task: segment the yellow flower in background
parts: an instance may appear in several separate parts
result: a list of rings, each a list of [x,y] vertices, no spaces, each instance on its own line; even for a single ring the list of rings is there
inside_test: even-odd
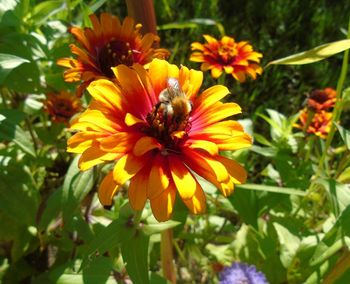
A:
[[[79,99],[73,94],[65,91],[61,91],[60,93],[48,93],[45,101],[43,102],[44,106],[44,110],[50,115],[53,122],[57,122],[68,123],[71,117],[77,113],[81,110],[81,103]]]
[[[247,41],[235,42],[234,38],[226,36],[224,36],[219,40],[207,35],[202,36],[208,42],[203,44],[198,42],[191,43],[191,47],[194,52],[190,55],[190,60],[196,62],[202,62],[201,69],[203,71],[211,70],[211,76],[216,79],[221,76],[223,72],[230,74],[237,80],[240,82],[245,82],[247,75],[253,79],[256,79],[257,74],[262,75],[262,69],[259,65],[262,54],[254,51],[252,46]]]
[[[203,76],[202,72],[172,65],[163,60],[154,59],[147,70],[137,63],[131,69],[122,64],[113,69],[119,85],[103,79],[92,82],[87,89],[93,98],[88,109],[72,123],[71,129],[79,131],[68,140],[68,152],[82,153],[79,163],[81,170],[85,170],[95,165],[111,161],[115,162],[114,169],[103,179],[98,191],[100,201],[104,205],[111,205],[113,197],[124,183],[129,180],[128,196],[131,206],[136,210],[142,210],[148,199],[155,217],[159,221],[165,221],[171,218],[177,193],[193,214],[204,213],[206,205],[205,195],[194,174],[195,173],[211,182],[226,196],[232,192],[235,184],[243,183],[247,177],[243,167],[236,162],[220,155],[220,151],[240,149],[251,145],[251,137],[243,131],[242,127],[238,122],[226,119],[241,112],[240,108],[237,104],[220,102],[229,92],[225,86],[217,85],[200,92]]]
[[[330,131],[332,118],[332,114],[333,113],[322,110],[321,111],[314,113],[311,121],[308,126],[306,130],[306,133],[316,135],[323,139],[325,139]],[[307,109],[303,109],[299,117],[300,124],[295,124],[294,126],[298,128],[303,129],[305,128],[308,120],[309,112]]]
[[[82,82],[77,91],[78,96],[81,96],[86,87],[94,80],[101,78],[114,78],[111,68],[120,64],[124,64],[130,66],[136,62],[143,65],[149,63],[154,58],[166,58],[170,53],[165,49],[154,49],[153,45],[159,43],[159,37],[151,33],[147,33],[143,37],[140,32],[142,25],[140,24],[135,25],[134,20],[130,17],[126,17],[122,24],[117,17],[106,13],[102,13],[99,20],[95,14],[90,15],[90,19],[93,27],[82,29],[78,27],[73,27],[69,29],[70,33],[74,35],[77,44],[70,44],[71,51],[76,57],[75,59],[71,58],[62,58],[57,61],[58,65],[68,68],[64,73],[64,79],[68,82]]]

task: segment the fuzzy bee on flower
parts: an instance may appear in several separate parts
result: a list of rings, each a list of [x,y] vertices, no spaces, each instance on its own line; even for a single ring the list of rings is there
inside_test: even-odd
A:
[[[149,118],[149,121],[152,123],[159,124],[161,120],[163,124],[160,129],[171,132],[176,131],[182,131],[187,124],[188,123],[188,119],[192,109],[192,105],[191,101],[186,98],[186,96],[182,90],[178,79],[174,78],[167,78],[167,87],[161,91],[158,97],[159,103],[155,106],[155,110]]]

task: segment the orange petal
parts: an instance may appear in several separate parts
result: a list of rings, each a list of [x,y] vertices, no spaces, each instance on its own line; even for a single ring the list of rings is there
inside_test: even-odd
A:
[[[212,174],[216,181],[220,183],[229,180],[229,174],[225,166],[221,162],[217,161],[216,157],[212,157],[205,152],[198,150],[184,149],[183,151],[186,157],[185,161],[191,168],[196,171],[200,169],[200,172],[197,173],[201,175],[202,171],[207,171]]]
[[[120,132],[114,134],[100,140],[100,148],[105,151],[107,152],[122,153],[128,152],[132,149],[133,145],[138,138],[139,138],[140,134],[136,133]]]
[[[123,111],[128,112],[134,114],[141,114],[146,116],[149,111],[151,110],[152,106],[150,102],[150,99],[139,77],[138,73],[134,70],[130,68],[125,65],[119,65],[112,69],[120,84],[122,88],[123,95],[123,99],[127,101],[126,105],[129,107]]]
[[[153,85],[154,93],[158,96],[161,91],[167,87],[167,79],[171,77],[177,78],[179,77],[178,72],[179,74],[179,70],[178,67],[174,65],[170,65],[167,61],[158,59],[154,59],[150,64],[149,69],[149,76]]]
[[[144,136],[139,139],[134,146],[133,150],[133,154],[136,156],[141,156],[148,152],[149,151],[158,148],[159,150],[161,146],[158,141],[158,140],[152,137],[146,136]]]
[[[79,132],[75,134],[70,138],[68,140],[67,145],[67,151],[73,153],[81,153],[87,149],[87,148],[91,147],[94,142],[106,136],[105,135],[104,133],[99,133],[91,131],[87,131],[85,132]]]
[[[221,75],[223,71],[221,67],[215,67],[211,69],[211,76],[215,79],[216,79],[221,76]]]
[[[130,183],[128,190],[128,195],[130,204],[133,209],[138,211],[143,209],[145,205],[147,198],[147,189],[149,173],[149,167],[146,166],[141,170],[133,177],[131,178]]]
[[[83,152],[79,160],[79,168],[83,171],[84,171],[98,164],[117,159],[121,155],[119,155],[115,153],[110,153],[103,151],[97,147],[91,147]]]
[[[108,80],[103,79],[99,79],[101,80],[94,81],[91,83],[87,89],[93,98],[94,98],[101,103],[106,107],[111,110],[114,111],[116,110],[123,111],[124,107],[123,106],[123,97],[121,93],[119,88],[112,82]]]
[[[195,192],[195,194],[189,199],[183,199],[183,201],[185,204],[193,214],[201,214],[205,212],[206,210],[206,198],[204,193],[201,187],[197,181],[196,185],[197,185]]]
[[[128,126],[132,126],[138,124],[145,124],[145,121],[131,114],[132,113],[127,113],[124,120],[126,125]]]
[[[247,177],[247,173],[245,169],[239,164],[235,161],[222,156],[218,156],[217,158],[226,168],[231,176],[234,180],[232,181],[236,184],[241,184],[245,182]]]
[[[205,140],[191,139],[189,139],[185,142],[187,143],[183,146],[187,147],[186,146],[192,149],[200,149],[205,151],[211,155],[218,155],[218,147],[215,143]]]
[[[113,175],[114,173],[114,180],[115,180],[117,184],[123,184],[132,177],[141,169],[147,164],[148,160],[144,156],[138,157],[136,157],[132,154],[127,154],[123,156],[117,161],[117,162],[114,168]]]
[[[153,214],[158,221],[162,222],[166,221],[170,219],[172,215],[174,207],[176,195],[176,188],[174,184],[170,183],[169,187],[156,197],[150,200],[150,202]]]
[[[169,156],[169,166],[173,180],[179,194],[182,199],[191,199],[194,194],[196,190],[196,181],[195,179],[188,169],[180,159],[174,156]]]
[[[167,175],[168,170],[167,167],[166,160],[163,156],[159,155],[157,155],[155,159],[152,162],[151,170],[149,175],[149,179],[147,189],[147,195],[149,199],[155,198],[157,196],[163,192],[169,185],[169,179]]]
[[[110,171],[104,178],[101,183],[98,189],[98,196],[100,201],[102,205],[107,206],[113,205],[112,204],[113,196],[115,195],[118,190],[119,190],[120,186],[117,185],[113,179],[113,171]]]

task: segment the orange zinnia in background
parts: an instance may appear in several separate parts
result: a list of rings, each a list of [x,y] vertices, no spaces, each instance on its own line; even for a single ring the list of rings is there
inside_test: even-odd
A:
[[[240,149],[251,145],[251,138],[237,121],[226,119],[241,112],[240,107],[235,103],[223,103],[219,100],[230,93],[226,87],[217,85],[200,92],[203,77],[202,72],[172,65],[163,60],[154,59],[147,70],[137,63],[130,68],[122,64],[112,69],[119,84],[103,79],[92,82],[88,88],[93,99],[88,109],[73,122],[71,129],[79,131],[68,140],[68,152],[82,153],[79,163],[81,170],[85,170],[95,165],[111,161],[116,162],[114,168],[103,180],[98,190],[100,202],[104,205],[111,205],[114,196],[125,182],[130,180],[128,191],[130,204],[136,210],[142,210],[149,199],[153,213],[157,220],[164,221],[171,218],[177,193],[192,213],[197,214],[204,212],[206,207],[206,199],[202,188],[195,177],[194,172],[211,182],[226,196],[232,192],[235,184],[243,183],[247,177],[243,167],[236,162],[220,155],[220,151]]]
[[[47,113],[51,116],[52,121],[57,122],[68,123],[71,117],[81,110],[81,103],[79,99],[73,94],[65,91],[61,91],[60,93],[48,93],[45,101],[44,102],[44,108]]]
[[[301,124],[296,124],[295,127],[302,129],[304,129],[307,125],[306,133],[316,135],[323,139],[325,139],[327,136],[330,130],[331,126],[332,114],[331,112],[327,112],[323,110],[315,113],[310,113],[307,109],[303,109],[299,117],[300,123]],[[308,123],[308,115],[312,115],[311,121]]]
[[[71,52],[76,55],[76,59],[68,58],[62,58],[57,61],[58,65],[68,68],[64,73],[65,82],[74,82],[83,81],[77,91],[79,97],[86,88],[93,80],[101,78],[114,78],[111,68],[120,64],[124,64],[130,66],[136,62],[143,65],[149,63],[154,58],[166,58],[170,53],[165,49],[156,49],[152,46],[159,43],[159,37],[151,33],[147,33],[143,37],[140,32],[142,25],[140,24],[135,25],[134,20],[130,17],[126,17],[121,25],[118,17],[106,13],[102,13],[99,20],[96,15],[92,14],[90,18],[93,27],[83,29],[76,27],[68,29],[74,36],[78,44],[70,44]]]
[[[254,51],[252,46],[247,41],[235,42],[234,38],[223,36],[220,41],[208,35],[203,35],[207,43],[202,44],[198,42],[191,43],[191,47],[194,52],[190,55],[190,60],[196,62],[202,62],[201,69],[203,71],[211,70],[211,76],[216,79],[221,76],[223,72],[230,74],[237,80],[241,82],[245,81],[247,76],[256,79],[257,74],[261,75],[263,69],[259,65],[260,59],[262,58],[262,54]]]
[[[324,110],[327,110],[333,107],[334,107],[336,100],[336,92],[334,89],[330,88],[327,88],[323,89],[317,89],[312,91],[309,96],[307,102],[307,106],[314,111],[317,112]]]

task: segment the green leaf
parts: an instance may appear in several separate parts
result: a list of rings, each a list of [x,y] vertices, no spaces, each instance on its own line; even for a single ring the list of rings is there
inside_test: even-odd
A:
[[[153,272],[151,272],[150,283],[153,284],[166,284],[168,283],[167,280],[157,274]]]
[[[299,65],[312,63],[320,61],[326,58],[346,50],[350,48],[350,39],[342,40],[321,45],[312,49],[276,60],[269,62],[266,66],[279,64],[280,65]]]
[[[241,188],[236,188],[234,192],[229,198],[230,201],[233,206],[238,212],[244,222],[251,225],[255,228],[257,228],[258,212],[259,208],[258,207],[256,193],[252,191],[247,191]]]
[[[345,183],[349,184],[350,182],[350,167],[348,167],[338,176],[337,181],[340,183]]]
[[[93,169],[91,169],[81,172],[78,165],[79,156],[76,156],[72,162],[67,172],[63,185],[62,202],[63,218],[65,225],[69,226],[74,214],[75,209],[78,208],[80,203],[89,192],[92,188],[94,183],[94,178]]]
[[[101,256],[96,258],[83,270],[83,283],[88,284],[102,283],[106,283],[107,280],[113,268],[112,260],[113,259]]]
[[[97,252],[101,255],[105,253],[105,252],[118,246],[121,241],[125,225],[121,219],[116,219],[111,222],[108,226],[99,231],[95,237],[90,241],[92,242],[87,243],[86,248],[84,251],[83,261],[81,266],[84,267],[86,266],[89,260],[91,260],[95,253]]]
[[[287,268],[292,264],[293,259],[296,254],[300,244],[300,239],[289,231],[288,229],[278,223],[274,222],[273,225],[274,226],[277,233],[280,245],[280,251],[281,249],[280,255],[281,261],[284,267]]]
[[[18,145],[24,152],[36,158],[36,155],[31,137],[18,125],[20,121],[24,119],[24,114],[17,110],[12,110],[0,110],[0,139],[11,141]]]
[[[60,214],[62,195],[62,189],[60,188],[54,191],[49,197],[45,203],[43,211],[40,215],[39,223],[38,228],[42,230],[45,230],[50,223],[50,222],[54,222],[56,216],[57,218],[58,214]]]
[[[348,184],[344,184],[338,183],[335,180],[331,179],[317,179],[316,183],[323,186],[327,193],[328,198],[333,212],[336,217],[344,210],[349,206],[350,206],[350,187]]]
[[[173,228],[181,224],[181,222],[174,221],[172,220],[168,220],[168,221],[160,223],[148,224],[143,225],[142,229],[145,234],[148,235],[156,234],[168,229]]]
[[[334,123],[336,126],[348,150],[350,150],[350,131],[347,130],[340,125],[334,122]]]
[[[282,187],[266,185],[254,184],[243,184],[239,185],[236,185],[236,188],[239,189],[246,189],[251,190],[264,191],[277,193],[293,195],[305,196],[307,194],[306,192],[299,189],[292,188],[288,187]]]
[[[10,54],[8,54],[0,53],[0,67],[3,69],[9,69],[11,70],[17,67],[22,64],[28,62],[26,63],[30,62],[29,60]]]
[[[0,211],[4,212],[4,213],[16,223],[29,226],[30,225],[36,225],[36,216],[39,200],[39,193],[36,188],[30,175],[25,170],[20,161],[13,161],[5,167],[0,166]]]
[[[30,61],[26,59],[10,54],[0,53],[0,84],[2,84],[5,80],[10,72],[17,67],[24,63],[29,63]]]
[[[350,239],[350,205],[344,210],[343,210],[337,220],[333,226],[326,234],[319,243],[316,248],[315,252],[311,258],[309,264],[312,266],[316,266],[324,262],[329,258],[340,250],[344,248],[344,244],[349,243]]]
[[[125,232],[122,236],[122,241],[121,250],[123,259],[126,263],[126,269],[131,279],[135,283],[142,283],[146,284],[150,283],[149,281],[148,268],[148,256],[149,236],[144,235],[142,231],[131,228],[126,228]]]
[[[67,9],[66,4],[64,1],[58,1],[46,1],[42,2],[35,6],[33,10],[33,14],[31,20],[36,24],[34,25],[38,27],[46,22],[48,18],[59,12]]]

